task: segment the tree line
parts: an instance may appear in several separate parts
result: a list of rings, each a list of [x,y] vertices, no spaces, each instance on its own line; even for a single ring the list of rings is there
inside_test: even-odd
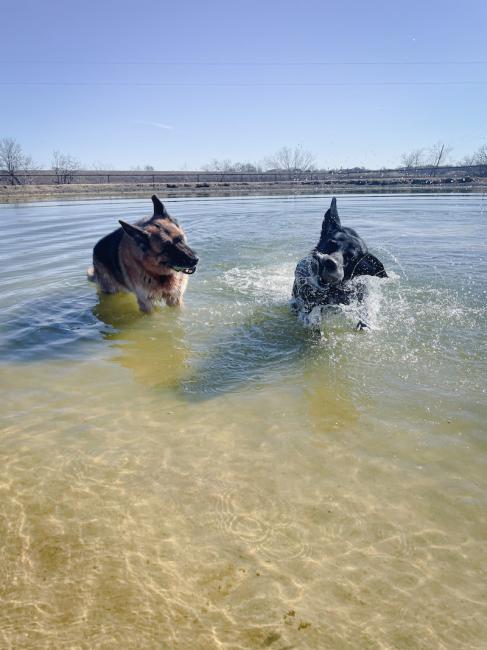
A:
[[[418,148],[402,154],[400,158],[401,163],[400,168],[404,169],[407,173],[416,169],[428,167],[432,170],[432,175],[435,175],[436,171],[439,167],[451,163],[451,154],[452,148],[440,141],[436,143],[428,149]],[[483,144],[473,153],[466,156],[453,164],[460,167],[487,166],[487,144]]]
[[[229,172],[246,173],[261,173],[266,171],[305,172],[316,170],[316,158],[310,151],[302,149],[299,145],[293,148],[289,147],[283,147],[270,156],[266,157],[261,163],[241,162],[233,162],[229,159],[218,160],[214,159],[209,163],[203,166],[203,171]]]
[[[286,172],[292,177],[292,174],[316,171],[339,171],[318,169],[315,155],[299,146],[294,147],[283,147],[259,163],[247,162],[234,162],[229,159],[214,159],[202,167],[202,171],[226,173],[230,172],[245,173]],[[20,185],[28,180],[28,173],[43,168],[34,163],[31,156],[25,153],[21,145],[14,138],[6,137],[0,139],[0,171],[10,185]],[[442,142],[437,142],[428,149],[418,148],[401,154],[398,168],[408,175],[421,168],[429,168],[431,175],[435,176],[439,167],[447,165],[450,161],[452,148]],[[69,184],[73,181],[77,172],[83,169],[79,160],[72,155],[56,150],[52,153],[51,168],[58,184]],[[455,163],[459,167],[485,166],[485,173],[487,173],[487,144],[483,144],[472,154]],[[155,171],[152,165],[131,168],[135,171]],[[99,170],[111,168],[95,162],[92,169]],[[363,166],[342,171],[367,171]]]
[[[19,185],[25,182],[25,177],[20,176],[21,173],[27,173],[41,168],[34,163],[32,157],[26,154],[20,144],[12,138],[0,138],[0,171],[7,176],[7,182],[12,185]],[[79,161],[71,155],[55,150],[52,155],[51,167],[56,177],[56,183],[63,184],[71,183],[74,179],[74,175],[80,168]]]

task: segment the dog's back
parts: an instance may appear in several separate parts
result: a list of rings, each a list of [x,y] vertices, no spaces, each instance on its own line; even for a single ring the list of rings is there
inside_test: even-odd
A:
[[[100,276],[109,276],[122,288],[126,288],[126,286],[120,261],[119,252],[120,245],[123,237],[123,229],[119,228],[98,241],[93,250],[94,273],[95,277]]]

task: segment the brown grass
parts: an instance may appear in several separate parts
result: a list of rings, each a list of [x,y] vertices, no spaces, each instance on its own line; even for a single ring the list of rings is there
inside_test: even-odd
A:
[[[375,180],[367,179],[367,181],[354,180],[318,181],[311,183],[287,181],[269,182],[232,183],[212,182],[205,187],[198,183],[173,183],[169,188],[167,183],[130,183],[46,185],[26,185],[16,186],[0,185],[0,203],[43,200],[93,198],[145,197],[155,192],[162,198],[181,197],[192,197],[264,195],[312,194],[364,193],[387,193],[396,192],[407,193],[430,192],[464,192],[468,191],[483,192],[487,191],[487,179],[476,179],[471,183],[454,182],[449,184],[440,181],[425,185],[415,185],[408,182],[395,182],[390,179]]]

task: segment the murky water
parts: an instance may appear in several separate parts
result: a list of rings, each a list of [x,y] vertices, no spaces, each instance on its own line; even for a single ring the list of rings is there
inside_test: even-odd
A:
[[[342,223],[356,227],[393,276],[370,286],[371,332],[354,332],[355,312],[326,322],[322,338],[299,326],[288,307],[294,264],[316,242],[328,197],[174,200],[168,204],[202,258],[198,272],[190,280],[184,312],[162,308],[151,316],[138,314],[133,296],[99,297],[84,276],[94,242],[123,219],[131,221],[149,212],[150,200],[92,201],[0,206],[1,405],[0,546],[0,646],[7,648],[275,648],[487,648],[486,565],[487,507],[486,360],[487,198],[472,194],[463,196],[339,196]]]

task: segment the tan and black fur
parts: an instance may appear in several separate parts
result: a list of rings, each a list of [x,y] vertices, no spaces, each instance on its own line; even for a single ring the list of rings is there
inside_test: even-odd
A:
[[[151,217],[142,219],[133,225],[120,220],[121,227],[101,239],[95,246],[93,252],[93,267],[88,270],[88,278],[97,283],[103,293],[113,293],[126,291],[135,293],[140,309],[145,312],[150,312],[156,303],[163,300],[170,306],[181,306],[189,275],[195,272],[198,258],[194,251],[187,245],[185,233],[179,225],[167,212],[160,200],[154,195],[152,199],[154,207],[154,213]]]

